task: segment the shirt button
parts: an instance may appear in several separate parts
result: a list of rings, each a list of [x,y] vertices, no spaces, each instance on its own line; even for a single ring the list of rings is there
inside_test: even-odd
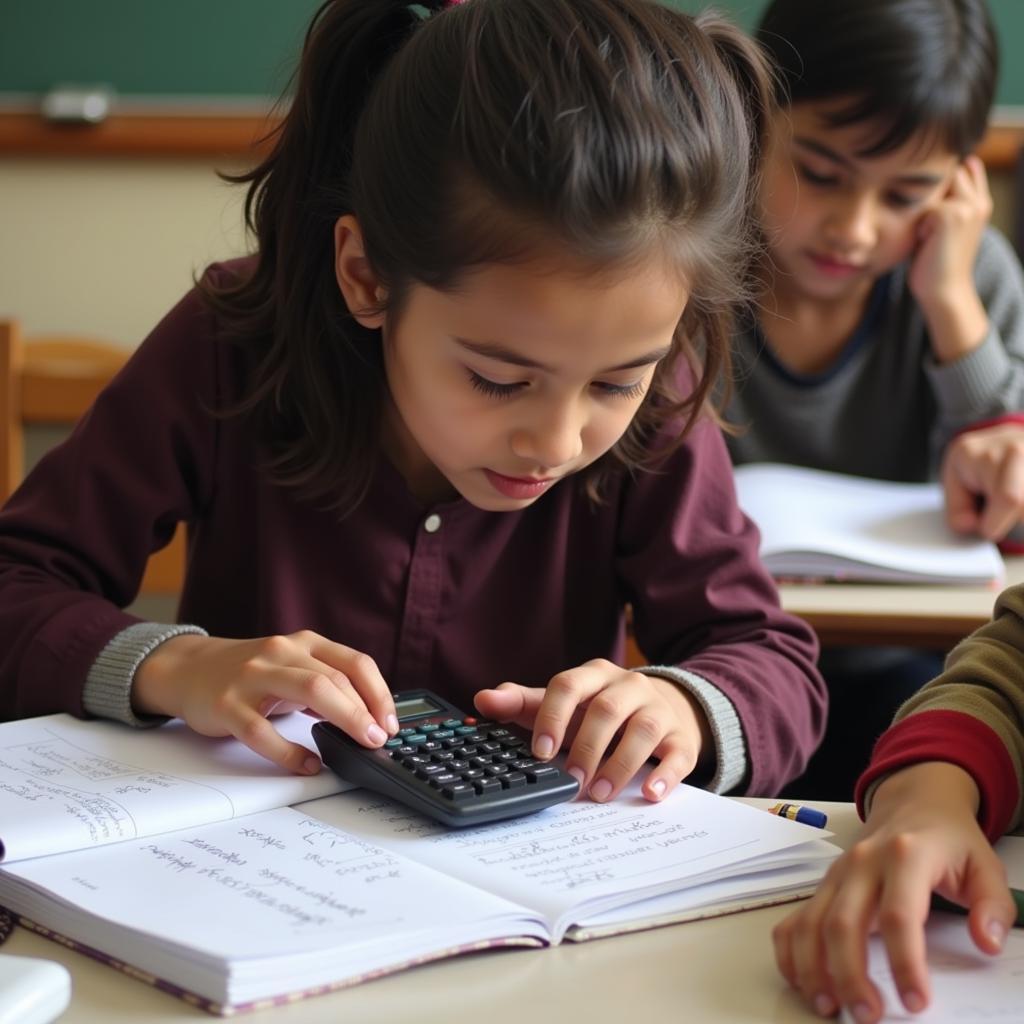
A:
[[[435,533],[441,527],[441,517],[436,514],[431,514],[424,520],[424,529],[429,533]]]

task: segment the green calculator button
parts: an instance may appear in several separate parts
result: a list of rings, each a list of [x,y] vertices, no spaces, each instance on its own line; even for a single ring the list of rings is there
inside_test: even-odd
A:
[[[395,749],[404,745],[402,739],[396,737],[387,740],[383,746],[387,749]]]
[[[448,719],[443,722],[443,727],[453,729],[463,724],[462,723],[461,720],[457,719]]]
[[[398,736],[402,737],[406,737],[411,736],[417,734],[418,730],[414,728],[408,728],[399,729]]]
[[[439,729],[439,725],[436,723],[431,723],[422,723],[418,728],[419,732],[426,733],[433,732]]]
[[[418,746],[427,742],[428,738],[427,736],[419,733],[414,733],[405,737],[405,743],[414,746]]]

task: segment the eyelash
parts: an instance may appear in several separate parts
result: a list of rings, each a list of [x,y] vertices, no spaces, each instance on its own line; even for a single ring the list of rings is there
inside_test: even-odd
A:
[[[832,175],[820,175],[803,165],[798,165],[801,176],[810,184],[817,187],[830,187],[839,184],[839,178]],[[887,203],[897,209],[909,208],[919,204],[921,200],[915,197],[910,197],[897,193],[890,193],[887,197]]]
[[[508,398],[522,389],[525,385],[521,383],[509,384],[501,384],[490,380],[472,371],[468,371],[470,382],[473,387],[482,393],[490,397],[500,399]],[[646,390],[646,385],[642,380],[629,385],[615,385],[607,383],[599,383],[595,384],[611,397],[632,399],[642,396]]]

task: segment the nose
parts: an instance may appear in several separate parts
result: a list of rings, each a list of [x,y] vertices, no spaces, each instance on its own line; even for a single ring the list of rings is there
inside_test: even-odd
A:
[[[837,199],[825,221],[825,236],[828,244],[844,252],[859,251],[873,247],[877,239],[878,230],[875,203],[869,194],[852,192]]]
[[[585,414],[579,399],[566,399],[555,402],[546,402],[535,410],[529,420],[516,428],[511,435],[511,448],[517,458],[546,470],[555,469],[571,463],[582,455]]]

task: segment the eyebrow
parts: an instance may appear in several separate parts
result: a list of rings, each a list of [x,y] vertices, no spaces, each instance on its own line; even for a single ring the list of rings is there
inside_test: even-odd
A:
[[[523,355],[496,343],[474,341],[455,336],[454,341],[460,346],[478,355],[517,366],[549,372],[554,372],[553,368]],[[609,373],[647,366],[658,362],[671,352],[671,345],[656,349],[628,362],[606,369],[600,372]]]
[[[795,135],[794,140],[798,145],[811,151],[850,170],[856,170],[855,162],[815,139]],[[932,187],[941,183],[942,179],[940,175],[934,174],[920,173],[897,176],[894,180],[904,185],[924,187]]]

